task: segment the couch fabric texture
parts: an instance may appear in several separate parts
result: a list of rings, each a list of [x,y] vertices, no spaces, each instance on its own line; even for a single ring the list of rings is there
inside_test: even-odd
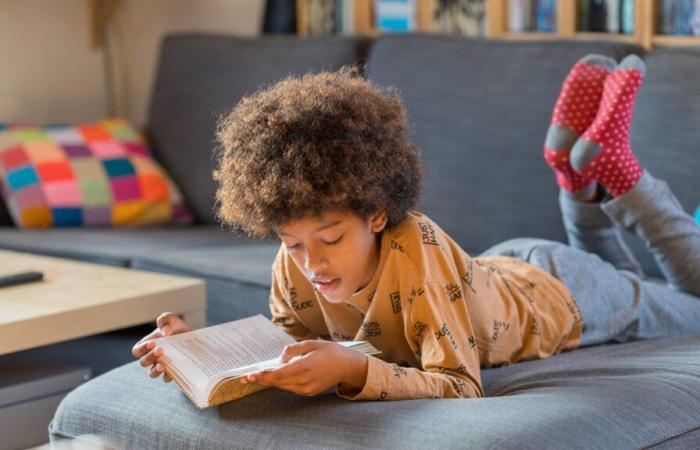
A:
[[[405,449],[454,448],[534,450],[547,449],[598,449],[691,448],[700,441],[697,413],[700,402],[700,337],[590,347],[538,361],[533,361],[481,371],[487,398],[359,402],[346,402],[331,391],[309,398],[278,390],[270,389],[215,408],[200,410],[173,384],[147,378],[137,361],[130,363],[76,389],[62,403],[52,424],[53,442],[89,434],[115,448],[211,449],[226,448],[328,449],[333,448],[400,448]]]
[[[174,229],[96,230],[88,235],[54,231],[38,236],[8,228],[0,229],[0,246],[205,278],[208,292],[209,325],[261,313],[267,315],[270,268],[277,243],[233,237],[215,224],[212,150],[217,118],[246,94],[281,77],[367,60],[366,75],[374,84],[397,86],[408,108],[412,137],[422,152],[428,175],[420,207],[474,256],[497,242],[517,236],[564,240],[554,175],[542,158],[543,139],[561,83],[574,62],[590,52],[601,53],[619,59],[630,53],[642,54],[648,63],[647,77],[636,104],[632,142],[642,164],[654,175],[667,181],[686,209],[692,211],[700,200],[698,130],[700,106],[688,93],[699,92],[700,49],[659,49],[646,54],[639,48],[616,42],[535,41],[517,42],[428,35],[382,36],[371,42],[349,38],[306,40],[279,37],[254,39],[192,34],[169,36],[163,44],[148,126],[155,155],[174,178],[201,225]],[[449,447],[506,448],[681,448],[700,441],[700,339],[688,337],[609,345],[573,351],[545,359],[481,371],[489,398],[464,400],[416,400],[401,402],[346,402],[329,393],[311,399],[272,389],[217,408],[198,411],[174,386],[150,379],[136,361],[99,376],[66,396],[50,428],[52,439],[92,435],[126,448],[329,448]],[[103,364],[130,362],[130,348],[141,335],[120,336],[123,347],[119,356]],[[660,273],[638,241],[628,236],[649,275]],[[116,345],[111,334],[104,345]]]

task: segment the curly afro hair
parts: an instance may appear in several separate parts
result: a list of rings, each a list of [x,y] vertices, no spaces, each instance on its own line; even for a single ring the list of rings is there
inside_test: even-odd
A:
[[[220,118],[217,131],[217,168],[213,174],[218,186],[216,197],[219,217],[225,224],[253,235],[266,236],[272,234],[277,226],[298,219],[311,216],[318,217],[330,210],[350,210],[363,218],[386,209],[389,227],[399,223],[418,202],[423,178],[423,171],[418,151],[407,137],[406,112],[396,89],[380,89],[364,79],[355,67],[347,66],[335,72],[310,73],[300,77],[288,77],[241,100],[229,114]]]

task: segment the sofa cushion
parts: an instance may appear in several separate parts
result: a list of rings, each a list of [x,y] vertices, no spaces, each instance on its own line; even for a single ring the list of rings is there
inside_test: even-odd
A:
[[[183,204],[180,192],[168,175],[153,158],[141,134],[127,122],[121,119],[109,119],[94,123],[75,125],[0,125],[0,172],[1,192],[17,226],[25,228],[88,226],[96,227],[146,225],[173,223],[192,223],[192,217]]]
[[[692,215],[700,205],[700,123],[700,102],[697,97],[700,92],[700,78],[697,74],[700,67],[700,48],[657,48],[646,56],[647,72],[635,105],[631,133],[631,144],[642,165],[653,175],[666,181],[686,211]],[[645,245],[636,240],[635,247],[641,251]],[[644,268],[648,269],[649,263]]]
[[[272,36],[254,39],[211,35],[185,34],[166,37],[162,46],[158,71],[149,116],[149,134],[159,160],[163,162],[177,183],[182,187],[185,198],[197,216],[206,223],[216,223],[213,210],[216,187],[211,175],[214,165],[213,153],[217,117],[228,112],[245,95],[254,93],[259,87],[291,74],[302,74],[312,70],[336,69],[343,65],[357,62],[362,56],[366,40],[353,38],[328,38],[308,40],[291,37]]]
[[[247,245],[243,243],[214,247],[181,249],[165,251],[155,255],[142,255],[134,259],[133,267],[157,271],[172,270],[190,274],[196,277],[235,279],[245,283],[251,284],[269,289],[271,285],[271,267],[279,248],[279,243],[273,240],[267,240],[258,245]]]
[[[201,278],[205,281],[207,296],[207,324],[212,325],[259,314],[269,314],[269,297],[271,282],[271,266],[279,247],[279,243],[274,241],[260,241],[260,245],[247,245],[243,243],[234,246],[230,244],[212,247],[180,249],[163,251],[158,253],[138,256],[132,262],[132,267],[136,269]]]
[[[102,375],[75,389],[61,403],[50,426],[50,436],[53,443],[74,437],[98,441],[116,448],[368,448],[484,448],[517,449],[563,448],[567,449],[673,447],[700,440],[700,377],[692,375],[700,372],[700,337],[686,337],[598,346],[565,353],[542,360],[532,361],[481,371],[488,398],[478,399],[451,399],[374,402],[351,402],[338,398],[331,390],[315,397],[305,397],[272,388],[221,406],[202,410],[196,409],[175,384],[149,378],[144,368],[133,362]]]
[[[229,246],[264,243],[267,241],[235,235],[219,227],[200,225],[184,227],[155,227],[112,229],[62,229],[40,230],[18,230],[11,228],[0,228],[0,248],[88,261],[127,267],[131,265],[134,258],[146,255],[157,258],[162,252],[177,249]]]
[[[531,236],[566,241],[557,201],[557,186],[553,173],[542,157],[543,146],[553,107],[566,74],[575,62],[588,53],[600,53],[619,59],[631,52],[642,52],[639,48],[620,43],[571,41],[508,41],[469,39],[447,36],[408,35],[379,37],[370,50],[367,75],[370,80],[382,86],[394,85],[398,88],[407,107],[414,140],[420,149],[427,169],[427,177],[420,208],[439,224],[468,252],[477,254],[494,244],[513,237]]]

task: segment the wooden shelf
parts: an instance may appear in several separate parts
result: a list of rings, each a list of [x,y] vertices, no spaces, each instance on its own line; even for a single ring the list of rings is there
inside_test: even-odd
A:
[[[663,35],[657,34],[652,37],[652,41],[653,45],[674,46],[700,46],[700,36],[685,36],[667,35]]]
[[[639,43],[638,37],[634,34],[611,33],[607,32],[578,32],[575,34],[575,38],[583,40],[611,40],[630,43]]]
[[[561,39],[561,37],[558,33],[554,32],[507,32],[502,35],[497,37],[505,39],[516,40],[528,40],[557,39]]]
[[[649,50],[655,45],[675,46],[700,45],[700,36],[677,36],[657,34],[658,26],[657,22],[658,0],[635,0],[635,30],[633,34],[577,31],[578,0],[557,0],[557,29],[553,32],[510,32],[508,21],[508,0],[485,0],[485,17],[484,31],[485,37],[515,40],[556,39],[611,40],[639,45]],[[354,23],[355,33],[377,37],[381,32],[375,27],[373,9],[374,0],[354,0]],[[433,13],[438,0],[416,0],[416,31],[425,32],[434,32]],[[305,36],[308,22],[307,0],[297,0],[297,23],[300,36]]]

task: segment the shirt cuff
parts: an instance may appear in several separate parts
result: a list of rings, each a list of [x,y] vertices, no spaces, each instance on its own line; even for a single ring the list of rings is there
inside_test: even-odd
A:
[[[362,389],[359,393],[350,392],[346,392],[342,383],[336,384],[336,395],[347,400],[383,400],[387,393],[382,391],[381,380],[383,379],[382,375],[386,370],[386,363],[383,361],[371,355],[367,355],[368,364],[366,382]]]

